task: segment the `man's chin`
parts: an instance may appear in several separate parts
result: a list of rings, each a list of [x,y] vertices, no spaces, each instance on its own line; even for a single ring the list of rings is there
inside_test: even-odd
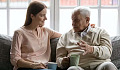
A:
[[[79,32],[75,30],[74,30],[74,32]]]
[[[78,30],[78,28],[73,28],[74,32],[77,32]]]

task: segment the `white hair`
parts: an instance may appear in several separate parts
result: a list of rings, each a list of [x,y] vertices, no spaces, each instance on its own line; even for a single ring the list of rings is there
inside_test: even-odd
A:
[[[78,11],[79,11],[82,16],[86,17],[90,17],[90,8],[89,7],[79,6],[75,8],[74,8],[72,12],[72,14]]]

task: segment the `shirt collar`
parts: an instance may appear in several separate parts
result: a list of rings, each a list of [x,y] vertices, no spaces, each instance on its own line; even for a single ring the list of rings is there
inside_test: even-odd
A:
[[[89,31],[91,27],[89,23],[89,26],[82,32],[73,32],[78,34],[82,37],[85,36]]]

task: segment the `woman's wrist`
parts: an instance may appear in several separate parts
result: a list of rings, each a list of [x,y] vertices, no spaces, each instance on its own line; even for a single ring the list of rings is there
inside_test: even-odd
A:
[[[34,63],[30,63],[30,68],[35,69],[36,63],[32,62]]]
[[[33,69],[34,64],[32,62],[31,64],[30,62],[29,67]]]

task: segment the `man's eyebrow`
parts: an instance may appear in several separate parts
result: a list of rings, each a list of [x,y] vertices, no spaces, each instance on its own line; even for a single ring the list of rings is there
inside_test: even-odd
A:
[[[72,17],[72,18],[76,19],[74,14]]]

